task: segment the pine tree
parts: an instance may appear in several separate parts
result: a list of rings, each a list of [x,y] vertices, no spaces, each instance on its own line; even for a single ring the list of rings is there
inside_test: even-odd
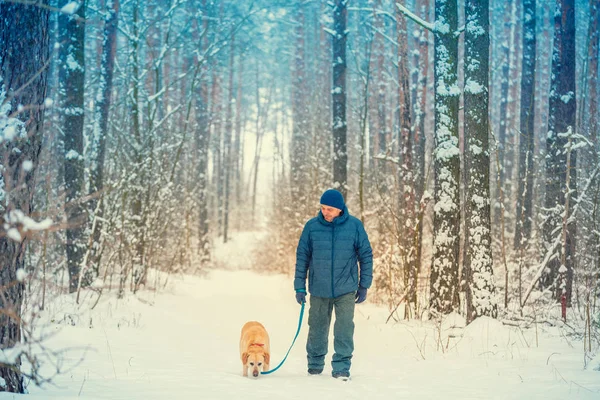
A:
[[[296,25],[294,30],[293,55],[291,62],[292,74],[292,116],[293,120],[290,153],[291,196],[297,203],[298,207],[305,207],[305,195],[308,189],[307,174],[308,167],[306,163],[308,155],[307,152],[308,145],[307,141],[308,133],[307,97],[306,95],[307,85],[305,57],[306,46],[305,39],[305,11],[303,5],[299,5],[296,14]]]
[[[84,233],[87,221],[87,212],[85,206],[80,200],[83,194],[84,186],[84,155],[83,151],[84,105],[85,61],[84,57],[85,31],[85,0],[80,3],[76,13],[59,13],[60,49],[59,53],[61,62],[59,73],[60,84],[63,92],[62,108],[63,112],[64,166],[65,197],[67,222],[66,237],[67,264],[69,275],[69,292],[75,292],[79,284],[80,272],[86,249]],[[91,282],[83,282],[87,285]]]
[[[489,64],[489,1],[467,0],[465,10],[466,27],[465,32],[465,62],[464,67],[465,85],[464,94],[466,158],[465,163],[467,174],[467,205],[466,209],[467,237],[466,245],[467,249],[466,269],[469,280],[467,284],[467,320],[470,321],[480,316],[497,316],[497,310],[493,272],[490,211],[490,166],[488,109],[489,97],[489,84],[488,80]]]
[[[119,0],[113,0],[107,4],[102,41],[102,52],[100,68],[100,81],[95,112],[95,127],[91,147],[90,187],[89,191],[92,198],[89,211],[93,213],[92,232],[91,267],[88,275],[83,278],[90,281],[98,276],[102,250],[101,239],[101,233],[103,224],[104,204],[102,200],[104,196],[104,169],[108,131],[108,121],[112,98],[113,80],[117,43],[117,34],[119,11],[120,5]]]
[[[418,273],[417,264],[417,248],[418,238],[416,229],[418,225],[416,216],[415,195],[415,180],[413,154],[414,131],[412,127],[411,111],[411,95],[409,81],[409,67],[406,19],[398,8],[395,15],[396,21],[398,52],[398,96],[399,102],[398,109],[401,165],[398,170],[399,174],[400,187],[399,212],[401,224],[399,249],[402,256],[404,284],[408,291],[405,315],[409,315],[411,302],[416,308],[417,277]]]
[[[332,92],[333,128],[333,183],[342,193],[346,198],[347,184],[347,162],[348,158],[347,151],[346,91],[346,42],[347,34],[346,30],[347,18],[347,0],[337,0],[333,8],[334,32],[332,45],[333,86]]]
[[[562,232],[560,256],[554,258],[548,263],[549,271],[542,279],[542,284],[546,287],[554,286],[557,301],[564,295],[570,305],[575,254],[576,226],[574,221],[568,221],[572,210],[568,201],[577,197],[576,161],[577,151],[570,149],[572,137],[575,131],[576,102],[575,85],[575,35],[574,0],[557,0],[554,18],[555,29],[552,62],[552,74],[549,103],[549,117],[547,141],[546,174],[546,191],[545,206],[549,213],[544,224],[544,241],[547,249],[553,249],[558,241],[556,232]],[[562,223],[562,229],[557,230]]]
[[[41,1],[38,5],[27,5],[10,2],[0,2],[0,84],[2,111],[0,118],[5,119],[10,115],[7,120],[14,118],[16,123],[8,125],[15,135],[14,139],[0,142],[0,156],[4,171],[0,178],[0,220],[2,229],[7,231],[0,235],[0,350],[10,349],[22,342],[21,317],[25,284],[17,277],[23,271],[28,240],[22,229],[25,217],[31,216],[35,205],[31,203],[35,186],[35,175],[42,143],[45,101],[46,97],[49,56],[49,41],[48,28],[49,14],[46,1]],[[13,363],[0,363],[0,391],[24,393],[25,388],[21,368],[21,360],[18,356]],[[0,139],[12,136],[5,130],[0,133]],[[10,101],[4,103],[7,93],[11,95]],[[7,237],[8,230],[13,233]]]
[[[198,228],[198,251],[201,265],[210,260],[210,255],[208,209],[208,172],[210,135],[209,114],[208,116],[209,93],[207,78],[208,71],[207,64],[207,60],[209,48],[208,43],[209,15],[209,9],[207,4],[207,0],[202,0],[200,17],[202,22],[198,24],[201,29],[202,36],[197,28],[194,32],[194,38],[200,50],[200,56],[196,61],[200,70],[199,75],[202,79],[196,84],[195,109],[196,124],[195,133],[195,147],[197,154],[197,182],[199,215]]]
[[[535,99],[536,35],[536,0],[524,0],[523,5],[523,52],[521,92],[519,150],[517,206],[516,223],[514,242],[515,249],[527,249],[527,242],[531,236],[533,192],[533,179],[534,175],[533,166],[534,144]]]
[[[457,83],[458,46],[457,35],[457,24],[458,20],[456,0],[435,1],[434,57],[435,113],[435,148],[434,152],[435,196],[433,229],[434,233],[434,253],[430,279],[430,287],[431,291],[430,306],[433,313],[447,314],[457,310],[459,305],[459,293],[458,289],[460,210],[459,188],[460,170],[458,127],[459,89]]]

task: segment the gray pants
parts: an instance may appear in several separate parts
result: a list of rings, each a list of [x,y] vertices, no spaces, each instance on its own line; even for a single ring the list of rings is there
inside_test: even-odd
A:
[[[335,352],[332,359],[332,372],[349,372],[354,345],[353,339],[354,325],[355,293],[352,292],[335,298],[325,298],[310,296],[310,306],[308,320],[309,329],[306,350],[307,348],[308,369],[323,369],[328,348],[328,337],[333,309],[335,309],[334,338],[334,348]]]

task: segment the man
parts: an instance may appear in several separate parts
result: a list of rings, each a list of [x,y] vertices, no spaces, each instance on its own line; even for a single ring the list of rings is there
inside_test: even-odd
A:
[[[297,247],[294,286],[298,303],[303,304],[306,298],[306,280],[308,274],[308,290],[311,295],[308,320],[309,328],[307,343],[308,374],[319,375],[323,370],[328,347],[328,336],[333,309],[335,312],[334,335],[334,354],[332,360],[332,376],[336,378],[349,379],[352,354],[354,349],[354,312],[355,304],[364,302],[372,282],[372,249],[366,232],[360,220],[349,214],[342,195],[339,191],[331,189],[324,192],[320,200],[321,208],[317,216],[308,221],[303,230]],[[360,262],[360,273],[358,266]]]

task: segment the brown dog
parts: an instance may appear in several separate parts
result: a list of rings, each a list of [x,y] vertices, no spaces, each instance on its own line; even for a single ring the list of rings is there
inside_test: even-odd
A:
[[[270,353],[270,341],[267,331],[261,323],[254,321],[249,321],[242,327],[240,342],[240,354],[243,366],[243,376],[248,376],[248,369],[252,369],[252,376],[257,378],[260,374],[259,370],[262,366],[263,371],[269,371]]]

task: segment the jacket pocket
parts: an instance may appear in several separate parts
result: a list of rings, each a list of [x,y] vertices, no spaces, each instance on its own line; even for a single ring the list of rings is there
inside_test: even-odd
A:
[[[353,254],[348,260],[345,267],[349,273],[353,283],[357,284],[358,282],[358,273],[357,262],[357,258],[355,254]]]

